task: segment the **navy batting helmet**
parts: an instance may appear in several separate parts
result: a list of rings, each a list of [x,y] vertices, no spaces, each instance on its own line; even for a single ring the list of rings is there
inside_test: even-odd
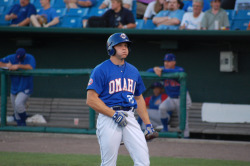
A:
[[[132,42],[129,39],[125,33],[115,33],[113,34],[108,38],[106,48],[107,46],[107,49],[108,55],[112,56],[115,55],[115,51],[114,46],[120,43],[124,43],[124,42],[128,44],[128,49],[130,53],[130,46]]]

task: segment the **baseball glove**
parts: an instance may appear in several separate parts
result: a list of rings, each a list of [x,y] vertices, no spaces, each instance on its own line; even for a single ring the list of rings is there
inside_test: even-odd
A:
[[[152,125],[153,124],[147,124],[146,127],[146,129],[144,133],[146,141],[150,141],[153,140],[153,139],[158,137],[159,135],[159,133],[155,131]]]
[[[47,18],[44,16],[40,16],[39,18],[38,16],[38,21],[41,26],[43,27],[43,25],[47,23]]]

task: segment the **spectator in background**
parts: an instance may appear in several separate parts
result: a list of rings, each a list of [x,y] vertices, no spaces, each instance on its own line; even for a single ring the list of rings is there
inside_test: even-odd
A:
[[[28,26],[30,23],[30,17],[32,14],[36,14],[36,9],[34,5],[30,3],[30,0],[20,0],[20,4],[16,4],[11,7],[10,11],[6,14],[5,19],[7,21],[11,21],[11,25],[9,26]]]
[[[133,0],[122,0],[123,7],[128,9],[132,11]],[[112,4],[111,0],[104,0],[103,2],[99,7],[99,9],[109,8],[110,10],[112,7],[111,3]]]
[[[142,19],[144,16],[144,12],[145,14],[146,9],[149,4],[150,3],[156,0],[137,0],[136,3],[137,7],[136,11],[137,19]]]
[[[221,2],[220,4],[220,0],[211,0],[211,6],[212,8],[210,10],[206,11],[202,19],[201,25],[201,29],[206,30],[216,30],[225,29],[229,29],[230,25],[229,26],[229,21],[228,16],[225,10],[221,8],[220,9]]]
[[[236,0],[234,9],[237,13],[238,10],[250,10],[250,0]]]
[[[144,17],[143,18],[145,22],[149,19],[151,19],[158,13],[163,9],[163,4],[165,0],[156,0],[151,2],[148,4],[148,5],[144,14]]]
[[[182,3],[180,0],[165,0],[164,5],[164,10],[160,11],[153,19],[153,23],[156,24],[157,27],[154,29],[163,30],[175,30],[179,29],[179,26],[181,22],[182,18],[184,14],[184,11],[179,9],[183,4]]]
[[[103,26],[101,27],[106,27],[124,29],[132,29],[136,27],[135,20],[132,12],[129,10],[123,7],[123,5],[122,0],[111,0],[112,8],[107,11],[100,17],[95,17],[97,16],[91,17],[89,18],[88,23],[87,22],[87,20],[83,20],[83,26],[87,24],[88,24],[87,26],[90,27],[99,27],[92,24],[99,24]],[[97,23],[95,22],[99,22],[99,23]],[[102,23],[100,23],[100,22],[104,22]]]
[[[164,81],[164,85],[165,91],[168,95],[167,99],[162,102],[159,106],[159,110],[161,115],[161,120],[163,127],[163,132],[168,131],[168,125],[172,111],[176,111],[180,120],[180,83],[178,79],[165,79]],[[170,53],[164,56],[164,66],[156,66],[147,70],[147,72],[152,72],[159,76],[160,78],[163,73],[177,73],[184,72],[184,70],[182,67],[176,66],[176,58],[174,54]],[[188,109],[191,107],[192,103],[191,98],[188,91],[187,90],[186,99],[186,121],[184,133],[184,137],[189,137],[188,114]]]
[[[166,93],[164,93],[164,88],[163,83],[159,82],[154,82],[151,86],[151,87],[153,90],[153,95],[145,98],[145,100],[149,117],[152,124],[155,129],[162,129],[161,118],[161,117],[159,109],[159,105],[168,97]],[[146,125],[142,123],[142,120],[139,116],[138,118],[138,122],[143,130],[147,127],[144,126]]]
[[[193,0],[193,12],[186,12],[183,17],[181,24],[180,29],[199,30],[201,29],[201,21],[204,14],[202,11],[203,5],[203,0]]]
[[[73,8],[86,7],[90,7],[94,5],[95,5],[96,1],[97,0],[64,0],[65,4],[66,4],[66,8]]]
[[[31,76],[27,76],[11,75],[11,93],[10,95],[12,106],[14,110],[14,118],[17,123],[18,126],[26,126],[26,104],[29,97],[32,94],[33,90],[33,77]],[[18,69],[26,70],[30,70],[35,69],[36,65],[35,58],[30,54],[26,53],[25,49],[21,48],[17,49],[16,54],[12,54],[0,59],[0,67],[4,67],[10,70],[20,70]]]
[[[34,27],[50,27],[54,26],[59,23],[59,17],[58,17],[55,9],[50,7],[50,0],[40,0],[41,5],[43,8],[39,11],[37,15],[32,15],[31,18],[31,22]]]
[[[184,11],[187,12],[192,12],[193,10],[193,0],[190,0],[186,2],[183,8]],[[211,8],[210,3],[210,1],[208,0],[203,0],[203,6],[202,10],[203,12],[209,10]]]

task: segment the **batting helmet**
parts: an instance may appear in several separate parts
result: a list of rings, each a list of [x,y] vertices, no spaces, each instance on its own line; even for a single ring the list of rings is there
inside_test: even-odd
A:
[[[107,49],[108,55],[112,56],[115,55],[115,51],[116,52],[114,48],[114,46],[120,43],[124,43],[124,42],[128,44],[128,48],[129,52],[131,51],[130,48],[131,43],[132,43],[129,39],[125,33],[115,33],[113,34],[108,38],[106,48],[107,46]]]

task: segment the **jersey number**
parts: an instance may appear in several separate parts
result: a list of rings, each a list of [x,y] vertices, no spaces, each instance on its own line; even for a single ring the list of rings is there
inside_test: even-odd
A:
[[[127,97],[129,101],[129,103],[135,104],[134,103],[134,96],[132,95],[127,95]]]

